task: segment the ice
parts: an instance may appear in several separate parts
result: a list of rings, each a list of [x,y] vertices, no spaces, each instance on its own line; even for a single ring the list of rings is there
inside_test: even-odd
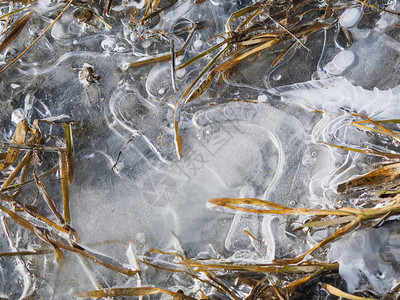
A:
[[[168,96],[171,95],[172,91],[171,66],[170,68],[169,62],[165,64],[160,64],[153,67],[149,73],[148,78],[146,81],[146,90],[149,95],[160,101],[160,96],[165,101],[169,101]]]
[[[360,19],[362,14],[361,13],[361,9],[359,8],[354,7],[352,8],[346,9],[340,17],[339,22],[341,26],[348,28],[352,27],[356,25]]]
[[[362,132],[349,128],[349,116],[346,111],[352,112],[357,111],[377,119],[394,118],[399,112],[398,106],[400,101],[400,96],[396,90],[381,90],[375,89],[371,91],[353,85],[342,77],[332,79],[326,79],[318,81],[312,81],[291,86],[277,89],[282,97],[283,100],[291,103],[295,103],[307,109],[320,110],[324,112],[322,119],[314,126],[311,137],[315,141],[322,141],[329,143],[351,145],[357,145],[369,139]],[[351,153],[347,153],[347,159],[338,158],[337,154],[342,153],[338,150],[333,150],[335,157],[331,156],[327,162],[334,164],[340,162],[342,164],[341,171],[334,175],[329,173],[333,165],[321,166],[322,169],[315,175],[310,185],[312,193],[319,195],[323,194],[326,196],[333,193],[332,188],[349,176],[353,176],[367,170],[365,164],[360,162],[358,166],[351,161],[361,159],[359,154]],[[320,161],[318,156],[316,161]],[[316,150],[317,153],[322,150]],[[379,106],[375,105],[379,102]]]
[[[277,88],[276,90],[282,95],[282,99],[286,101],[294,102],[308,109],[318,109],[326,112],[335,113],[339,113],[345,108],[351,111],[366,112],[370,116],[376,118],[392,118],[397,112],[397,106],[400,100],[400,97],[396,89],[380,90],[379,89],[369,90],[363,89],[362,87],[353,85],[347,80],[341,77],[321,80],[317,81],[311,81],[295,85]],[[380,105],[376,105],[377,101]]]
[[[12,113],[11,120],[15,125],[24,120],[24,113],[23,109],[20,108],[15,110]]]
[[[200,50],[203,45],[203,42],[200,40],[196,40],[195,42],[194,40],[193,46],[195,50]]]
[[[110,51],[114,50],[115,45],[115,41],[112,39],[106,38],[108,39],[104,39],[101,43],[101,47],[107,52],[111,52]]]
[[[336,55],[332,61],[325,66],[325,69],[328,74],[335,75],[340,75],[348,68],[352,65],[355,59],[355,56],[353,52],[348,50],[344,50]]]
[[[381,18],[377,21],[376,25],[375,30],[383,32],[382,31],[392,28],[395,25],[396,21],[396,19],[393,14],[391,14],[386,12],[382,14]],[[391,2],[388,8],[389,8],[395,11],[398,11],[399,7],[399,5],[398,1],[394,1],[392,2]]]
[[[138,21],[137,9],[145,8],[148,1],[121,1],[111,5],[108,17],[100,7],[91,18],[85,18],[86,4],[71,6],[44,37],[1,78],[1,117],[3,142],[10,142],[16,125],[25,118],[30,124],[37,118],[48,122],[41,124],[47,142],[53,147],[65,147],[63,129],[58,124],[68,120],[74,120],[75,182],[70,186],[71,226],[79,233],[79,244],[92,254],[108,262],[131,269],[142,268],[141,274],[129,277],[121,276],[65,250],[67,265],[57,264],[52,253],[27,259],[5,257],[0,266],[0,296],[22,298],[34,289],[42,299],[72,299],[77,292],[106,287],[156,286],[195,292],[199,290],[222,299],[226,296],[182,273],[171,274],[143,264],[143,260],[174,268],[182,268],[178,259],[164,254],[150,252],[151,248],[188,254],[189,258],[207,259],[216,258],[236,263],[270,263],[275,260],[298,256],[331,234],[332,229],[294,231],[306,216],[257,215],[209,206],[208,199],[220,197],[260,198],[290,207],[309,208],[336,208],[344,203],[358,205],[361,197],[338,195],[337,185],[370,171],[384,161],[329,146],[324,143],[360,148],[370,147],[375,136],[349,126],[354,119],[350,112],[361,113],[375,119],[398,119],[400,111],[400,82],[398,74],[400,51],[396,16],[387,12],[375,12],[369,27],[363,23],[364,11],[359,3],[343,11],[338,25],[332,17],[325,20],[328,27],[301,39],[305,46],[291,39],[237,66],[234,73],[217,76],[209,89],[195,101],[176,107],[184,91],[205,67],[216,52],[204,56],[186,68],[173,70],[171,62],[165,59],[171,52],[171,40],[175,43],[175,53],[187,40],[189,45],[176,58],[176,67],[220,42],[233,40],[239,36],[220,35],[226,28],[226,22],[236,10],[249,5],[251,1],[179,1],[146,23]],[[374,229],[361,229],[335,243],[324,252],[308,258],[323,260],[328,252],[330,261],[340,263],[339,271],[350,292],[369,290],[377,295],[384,295],[397,283],[399,254],[396,221]],[[36,12],[19,38],[1,54],[0,63],[4,66],[34,40],[52,20],[62,4],[39,0],[33,7]],[[0,248],[2,252],[40,249],[44,243],[10,220],[10,229],[15,245],[6,236],[5,229],[1,230]],[[58,153],[36,153],[40,159],[31,167],[41,173],[59,162]],[[42,179],[52,196],[61,209],[60,172]],[[175,109],[182,139],[182,157],[178,159],[175,147]],[[35,202],[37,188],[31,183],[21,197],[28,206]],[[341,46],[337,42],[338,34],[344,27],[352,38]],[[252,289],[235,283],[233,287],[244,299]],[[298,19],[287,18],[288,30],[307,17],[311,10]],[[150,58],[157,62],[138,67],[130,67],[131,63],[145,61]],[[398,4],[394,0],[386,9],[398,10]],[[173,71],[178,89],[174,91],[172,79]],[[253,22],[261,22],[265,16],[260,14]],[[272,64],[279,54],[284,54],[279,62]],[[231,23],[233,29],[244,17]],[[397,144],[382,145],[396,150]],[[188,41],[192,26],[197,27]],[[2,180],[11,171],[2,172]],[[268,21],[273,30],[279,27]],[[12,284],[4,283],[12,277]]]
[[[400,46],[399,42],[385,33],[382,29],[390,29],[389,20],[391,19],[385,13],[377,22],[377,27],[373,29],[358,28],[356,25],[360,20],[361,13],[360,8],[353,8],[346,9],[340,18],[339,23],[351,33],[352,45],[347,49],[336,54],[331,61],[324,66],[324,69],[328,75],[333,76],[341,75],[357,86],[361,86],[368,89],[378,88],[383,89],[393,88],[399,83],[396,80],[392,82],[398,69],[398,65]],[[371,53],[380,53],[380,55],[371,55]]]
[[[339,241],[333,245],[330,251],[330,260],[339,262],[340,266],[339,271],[341,275],[346,281],[350,292],[366,290],[380,294],[385,294],[389,292],[393,286],[398,284],[398,274],[400,266],[399,235],[399,229],[395,222],[390,222],[376,229],[365,229],[358,231]]]
[[[262,157],[269,160],[276,161],[276,167],[268,171],[273,176],[268,183],[268,187],[262,192],[262,196],[266,199],[280,203],[285,203],[293,197],[298,198],[297,190],[302,185],[300,181],[294,180],[297,176],[302,177],[301,158],[305,155],[308,140],[302,124],[292,116],[272,107],[252,104],[234,103],[209,110],[203,113],[201,112],[196,115],[194,120],[197,125],[203,127],[214,123],[233,122],[248,122],[253,126],[261,131],[264,137],[269,139],[273,148],[269,147],[266,153],[263,153]],[[271,156],[275,152],[277,156]],[[258,198],[261,193],[257,193]],[[288,191],[286,187],[290,187]],[[232,174],[228,171],[227,174]],[[267,152],[274,151],[271,153]]]

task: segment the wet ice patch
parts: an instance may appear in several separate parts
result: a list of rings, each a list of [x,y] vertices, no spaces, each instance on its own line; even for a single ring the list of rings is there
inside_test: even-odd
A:
[[[368,290],[382,295],[388,293],[392,287],[398,285],[398,274],[400,270],[400,237],[398,225],[394,222],[390,222],[378,228],[363,229],[353,233],[333,244],[329,253],[330,258],[332,262],[337,262],[340,264],[339,273],[346,281],[349,292],[353,293],[357,291]]]

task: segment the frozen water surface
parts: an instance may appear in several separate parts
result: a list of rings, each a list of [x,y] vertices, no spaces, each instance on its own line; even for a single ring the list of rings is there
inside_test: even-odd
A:
[[[10,143],[17,124],[25,119],[31,125],[36,118],[51,121],[74,120],[75,178],[70,188],[71,226],[79,235],[78,247],[106,262],[128,270],[141,268],[141,275],[123,276],[96,264],[75,253],[64,251],[66,263],[58,265],[51,250],[48,254],[4,257],[0,262],[0,298],[23,299],[30,295],[39,299],[73,299],[77,293],[101,288],[155,286],[195,293],[199,289],[220,300],[231,297],[212,286],[193,280],[185,272],[169,273],[142,263],[144,261],[170,268],[182,268],[173,256],[149,252],[152,248],[182,252],[190,258],[225,258],[229,262],[266,264],[278,259],[299,256],[333,232],[329,228],[306,233],[293,230],[307,217],[254,214],[210,207],[208,199],[222,197],[259,198],[290,207],[326,209],[349,205],[362,206],[365,194],[339,195],[337,185],[373,170],[384,159],[328,146],[332,144],[352,147],[397,150],[398,145],[387,137],[375,145],[377,136],[348,125],[355,119],[351,112],[362,114],[377,120],[399,118],[400,95],[398,70],[400,45],[397,16],[388,11],[399,9],[396,0],[386,4],[386,13],[353,2],[347,10],[337,2],[341,15],[338,21],[332,17],[325,20],[326,28],[301,41],[290,38],[277,47],[242,62],[232,74],[221,74],[197,100],[179,105],[180,114],[174,115],[178,100],[217,52],[208,53],[187,67],[171,72],[171,47],[176,55],[175,63],[179,65],[228,38],[219,34],[227,29],[227,21],[232,13],[257,1],[183,1],[179,1],[155,16],[145,25],[138,21],[140,11],[152,0],[112,2],[108,17],[75,2],[32,49],[1,75],[0,119],[3,143]],[[394,219],[380,227],[357,231],[333,244],[326,252],[311,257],[322,261],[327,255],[331,263],[338,261],[342,287],[350,292],[367,291],[380,298],[399,283],[399,249],[397,223]],[[61,3],[39,1],[34,7],[35,12],[22,32],[0,55],[0,66],[4,67],[37,37],[54,18],[53,12],[65,6]],[[2,213],[0,252],[31,251],[50,248],[46,243],[13,222],[6,213]],[[52,216],[33,183],[29,184],[15,198],[27,205],[37,204],[45,216]],[[41,125],[47,142],[54,147],[64,147],[62,126],[47,123]],[[60,210],[63,205],[58,172],[41,179]],[[39,175],[59,162],[58,152],[51,152],[33,166]],[[182,158],[177,158],[175,121],[182,138]],[[233,282],[239,298],[245,298],[251,289]],[[2,171],[2,184],[16,166]],[[314,299],[327,299],[326,292],[319,289]],[[12,6],[5,3],[0,6],[1,14],[6,14]],[[267,17],[260,15],[254,21],[265,22]],[[230,26],[238,26],[238,20],[232,20]],[[281,27],[268,19],[270,26]]]

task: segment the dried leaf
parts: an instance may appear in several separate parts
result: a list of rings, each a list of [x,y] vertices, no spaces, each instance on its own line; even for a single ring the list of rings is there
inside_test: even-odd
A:
[[[13,136],[13,144],[19,145],[24,143],[28,129],[28,125],[25,119],[24,121],[19,122]],[[6,168],[12,164],[16,161],[20,152],[20,150],[16,148],[9,148],[6,156],[3,163],[2,161],[0,164],[0,171]]]
[[[32,9],[31,11],[13,24],[11,32],[10,32],[0,45],[0,53],[4,51],[13,40],[18,37],[20,33],[26,25],[32,16],[32,15],[34,11]]]

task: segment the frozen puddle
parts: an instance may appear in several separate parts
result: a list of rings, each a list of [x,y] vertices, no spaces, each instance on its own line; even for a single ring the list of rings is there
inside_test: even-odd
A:
[[[347,111],[362,112],[375,118],[392,118],[398,113],[398,103],[400,99],[395,90],[379,91],[369,91],[353,86],[343,78],[315,81],[272,90],[273,94],[280,95],[283,102],[271,100],[269,104],[234,102],[199,109],[186,123],[182,160],[165,160],[160,154],[160,139],[153,138],[146,128],[141,133],[140,124],[134,124],[122,115],[132,115],[143,111],[134,100],[125,105],[123,110],[113,110],[113,120],[119,121],[110,124],[113,134],[106,138],[110,153],[87,148],[77,152],[77,180],[71,195],[73,221],[72,226],[80,233],[83,244],[92,245],[102,253],[126,261],[124,254],[129,243],[137,246],[139,255],[143,255],[152,248],[171,249],[177,247],[177,236],[190,257],[214,257],[216,250],[228,257],[240,252],[240,260],[254,258],[254,254],[261,247],[245,234],[244,229],[265,242],[262,257],[256,257],[256,261],[265,262],[279,258],[300,254],[312,244],[295,244],[289,233],[293,228],[285,223],[287,218],[274,216],[259,216],[210,208],[206,201],[216,197],[248,197],[265,199],[289,206],[313,208],[332,208],[341,197],[336,192],[336,185],[354,176],[363,174],[371,170],[364,155],[345,151],[322,144],[322,142],[359,146],[366,145],[369,139],[366,134],[348,126],[352,117]],[[117,128],[137,135],[125,147],[117,165],[118,171],[110,170],[117,152],[124,143]],[[151,120],[153,115],[159,115],[160,107],[148,106],[146,117]],[[162,143],[172,143],[172,135],[165,134]],[[346,252],[342,252],[342,261],[346,256]],[[169,130],[151,128],[155,131]],[[120,104],[111,102],[114,107]]]
[[[61,122],[57,124],[40,123],[47,144],[64,148],[63,120],[74,120],[75,180],[70,186],[71,224],[80,237],[74,241],[65,228],[59,232],[50,226],[35,220],[43,233],[40,239],[2,213],[0,252],[44,249],[51,253],[7,258],[0,260],[0,297],[16,299],[32,294],[44,299],[72,299],[78,293],[102,288],[156,286],[199,296],[199,289],[212,299],[237,299],[246,298],[265,273],[257,272],[248,282],[236,280],[239,273],[223,270],[204,272],[181,264],[180,255],[203,262],[216,261],[231,264],[264,264],[301,255],[335,231],[331,228],[295,231],[298,226],[309,220],[309,216],[254,214],[214,207],[209,203],[209,199],[224,197],[265,199],[291,208],[332,209],[347,206],[359,208],[383,200],[374,194],[354,189],[343,195],[337,192],[338,185],[371,171],[387,161],[381,157],[341,149],[333,145],[399,153],[396,139],[358,129],[350,123],[363,118],[352,113],[365,115],[376,120],[399,119],[400,111],[398,16],[387,11],[398,10],[397,0],[386,3],[386,13],[354,1],[344,8],[341,3],[325,1],[300,1],[295,9],[286,2],[264,2],[239,16],[239,11],[257,1],[171,1],[171,7],[164,7],[168,1],[124,1],[110,3],[109,12],[72,5],[34,47],[7,71],[0,82],[2,143],[11,143],[16,125],[25,119],[32,126],[34,119]],[[339,275],[333,281],[349,292],[367,291],[381,297],[399,283],[399,235],[394,218],[378,228],[360,229],[306,258],[314,261],[339,262]],[[48,26],[60,4],[39,1],[32,16],[17,38],[0,53],[0,65],[4,67]],[[45,234],[51,235],[110,264],[128,272],[141,268],[141,273],[126,277],[65,249],[66,263],[58,263]],[[33,184],[29,184],[18,199],[26,205],[36,206],[46,216],[53,216]],[[63,204],[59,181],[62,176],[57,173],[41,179],[60,210]],[[30,167],[40,173],[61,162],[58,148]],[[260,45],[269,48],[230,68],[226,63],[246,56],[243,45],[254,50]],[[272,275],[260,284],[264,287],[273,282],[282,287],[291,282],[284,276]],[[207,65],[209,69],[190,91],[201,96],[185,104],[192,94],[182,95]],[[177,158],[175,140],[175,119],[183,141],[182,158]],[[152,12],[147,22],[138,19],[148,5],[160,5],[165,10]],[[34,216],[2,201],[4,205],[33,221]],[[0,8],[4,19],[15,8],[5,2]],[[185,67],[178,67],[213,46],[211,51]],[[311,292],[317,299],[326,295],[319,284]],[[215,282],[213,276],[234,290],[230,295]],[[243,40],[247,30],[254,35],[267,33],[253,40],[249,37]],[[287,31],[303,32],[296,41]],[[388,124],[393,131],[399,131],[399,124]],[[4,168],[2,183],[11,171]],[[264,24],[268,31],[261,32],[258,25]],[[162,253],[171,250],[179,256]],[[270,19],[275,13],[279,23]],[[261,7],[266,13],[256,15]],[[166,295],[154,299],[170,299]]]

